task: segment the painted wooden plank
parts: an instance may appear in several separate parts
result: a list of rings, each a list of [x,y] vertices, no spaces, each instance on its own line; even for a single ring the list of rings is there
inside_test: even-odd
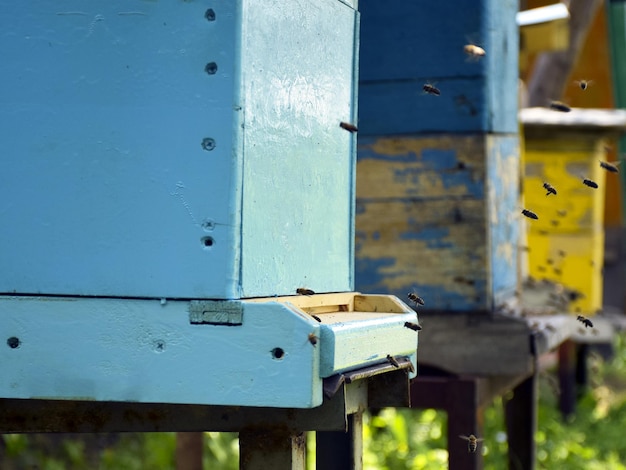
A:
[[[418,332],[405,326],[405,322],[418,323],[416,312],[392,296],[344,293],[306,296],[269,297],[243,301],[173,301],[45,297],[0,297],[0,329],[6,336],[0,349],[0,361],[4,364],[0,392],[2,398],[72,400],[310,408],[322,404],[322,379],[338,373],[387,362],[387,355],[409,358],[415,370]],[[228,318],[238,314],[239,322],[231,322]]]
[[[515,20],[517,1],[484,0],[478,3],[467,0],[455,3],[455,8],[444,2],[423,4],[393,0],[389,2],[366,2],[361,5],[362,23],[361,33],[360,100],[359,125],[361,135],[384,135],[419,132],[453,132],[457,131],[516,132],[517,93],[510,90],[517,90],[518,33]],[[486,55],[480,60],[469,60],[462,48],[469,43],[477,44],[486,50]],[[422,84],[434,81],[442,91],[442,96],[420,96]]]
[[[0,396],[7,398],[31,398],[228,405],[310,408],[322,404],[322,382],[319,376],[319,349],[312,346],[308,340],[309,333],[320,335],[318,322],[277,303],[234,303],[243,308],[244,322],[238,326],[203,324],[191,324],[189,320],[189,302],[147,300],[2,297],[0,301],[0,329],[7,338],[18,338],[13,348],[4,337],[0,354],[3,376],[0,386]]]
[[[292,293],[305,283],[319,291],[349,291],[353,283],[353,218],[355,136],[338,127],[340,121],[355,122],[358,14],[348,1],[291,2],[240,0],[213,7],[213,17],[200,2],[147,2],[130,9],[126,1],[67,0],[62,6],[40,0],[4,5],[0,21],[5,37],[0,46],[4,62],[4,85],[0,91],[0,136],[10,153],[0,175],[0,212],[4,228],[0,233],[0,292],[6,293],[224,299]]]
[[[387,292],[404,298],[409,291],[416,290],[426,301],[425,309],[442,310],[490,310],[505,297],[513,294],[517,284],[517,248],[518,226],[521,215],[518,207],[518,140],[516,136],[448,136],[442,137],[393,137],[376,139],[364,138],[359,145],[356,230],[356,272],[358,289],[365,292]]]

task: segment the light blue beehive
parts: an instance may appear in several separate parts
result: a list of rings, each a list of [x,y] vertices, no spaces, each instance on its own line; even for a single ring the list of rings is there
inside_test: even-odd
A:
[[[2,2],[0,18],[3,84],[0,88],[0,136],[4,147],[0,186],[0,293],[153,298],[205,298],[226,299],[291,294],[302,285],[324,293],[352,290],[354,137],[339,127],[340,121],[354,122],[357,16],[353,2],[333,0],[306,2],[247,0],[221,2],[208,9],[205,2],[137,2],[106,0],[50,2]]]
[[[4,59],[4,85],[0,90],[0,134],[7,150],[0,178],[0,266],[0,364],[0,397],[314,408],[322,403],[323,378],[348,370],[387,361],[386,356],[409,357],[415,365],[416,333],[402,325],[417,321],[415,313],[399,301],[350,293],[276,298],[304,285],[319,292],[352,290],[354,170],[354,136],[339,127],[340,121],[355,121],[358,16],[355,2],[332,0],[289,2],[250,0],[222,2],[210,9],[200,2],[73,1],[58,3],[38,1],[2,5],[0,51]]]

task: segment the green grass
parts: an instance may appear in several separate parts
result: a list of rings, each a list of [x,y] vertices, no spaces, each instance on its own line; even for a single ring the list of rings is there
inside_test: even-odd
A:
[[[626,440],[623,436],[626,429],[626,339],[619,336],[616,340],[615,356],[608,364],[594,354],[590,358],[590,387],[578,403],[576,415],[564,423],[557,406],[558,396],[554,388],[555,378],[543,373],[539,380],[540,396],[537,438],[537,469],[600,470],[626,470]],[[43,435],[3,435],[4,452],[0,441],[0,468],[7,470],[36,468],[40,470],[137,469],[174,470],[175,433],[120,434],[100,446],[88,445],[88,440],[75,439],[65,440],[59,446]],[[368,470],[390,470],[413,469],[438,470],[447,468],[446,432],[446,413],[433,410],[383,409],[376,415],[365,414],[364,419],[364,468]],[[485,461],[485,470],[500,470],[507,467],[507,448],[502,401],[498,399],[485,410],[484,441],[481,447]],[[236,434],[207,432],[204,436],[204,468],[215,470],[236,470],[238,466],[238,443]],[[312,469],[314,438],[309,436],[309,462]]]

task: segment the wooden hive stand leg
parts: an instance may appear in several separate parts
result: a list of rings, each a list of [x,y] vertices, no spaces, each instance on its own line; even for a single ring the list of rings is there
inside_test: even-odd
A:
[[[317,432],[316,439],[316,465],[318,469],[331,470],[362,470],[363,436],[362,412],[358,412],[348,416],[348,432],[334,431]]]
[[[240,432],[240,470],[306,470],[306,442],[305,433],[295,433],[282,428],[247,429]]]
[[[505,412],[505,417],[509,449],[508,454],[509,470],[533,470],[535,466],[535,459],[536,451],[534,437],[537,426],[537,381],[536,374],[527,378],[513,389],[513,396],[504,402]]]

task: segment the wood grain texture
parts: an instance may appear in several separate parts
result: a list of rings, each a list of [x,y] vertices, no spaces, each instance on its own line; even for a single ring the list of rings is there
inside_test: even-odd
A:
[[[358,289],[367,292],[390,292],[404,299],[408,292],[415,290],[426,300],[426,309],[453,310],[490,310],[496,302],[496,297],[512,294],[517,282],[516,256],[519,218],[516,210],[518,189],[518,142],[516,136],[447,136],[368,138],[360,140],[358,155],[356,229],[356,277]]]

